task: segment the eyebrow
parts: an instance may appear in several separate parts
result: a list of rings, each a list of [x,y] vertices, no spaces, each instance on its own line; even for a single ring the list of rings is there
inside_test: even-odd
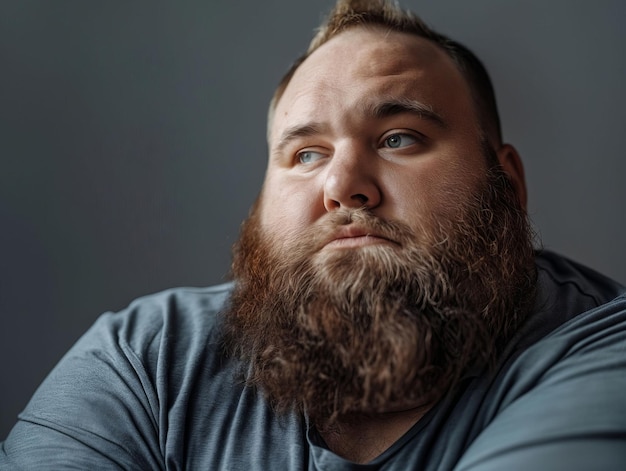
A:
[[[302,125],[297,125],[289,128],[283,133],[274,153],[280,154],[284,148],[292,141],[299,138],[314,136],[323,133],[325,126],[319,123],[307,123]]]
[[[401,114],[412,114],[429,121],[441,128],[446,128],[446,124],[442,117],[438,114],[430,107],[418,101],[409,99],[394,99],[363,106],[365,114],[375,119],[382,119]],[[296,125],[287,129],[282,135],[278,144],[273,153],[280,154],[283,150],[290,142],[299,138],[315,136],[323,133],[327,127],[320,123],[314,122],[310,122],[300,125]]]
[[[386,101],[380,102],[366,107],[366,113],[377,119],[381,119],[404,113],[417,115],[421,118],[430,121],[440,127],[445,128],[446,124],[442,117],[438,114],[430,107],[418,101],[409,99],[394,99]]]

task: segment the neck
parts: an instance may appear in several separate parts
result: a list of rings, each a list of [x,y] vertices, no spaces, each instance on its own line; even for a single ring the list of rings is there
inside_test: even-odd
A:
[[[416,408],[372,415],[368,414],[351,415],[342,418],[330,425],[321,425],[317,430],[326,443],[331,451],[340,456],[353,462],[363,464],[369,462],[380,455],[390,447],[424,416],[431,406],[423,406]]]

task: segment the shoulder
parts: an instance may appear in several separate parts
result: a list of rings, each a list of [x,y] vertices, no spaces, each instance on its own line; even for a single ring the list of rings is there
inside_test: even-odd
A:
[[[555,253],[548,251],[542,251],[537,254],[536,260],[537,270],[537,294],[533,312],[527,321],[510,343],[504,357],[509,358],[528,348],[551,333],[561,326],[586,313],[615,301],[619,306],[619,301],[626,293],[626,287],[615,281],[591,269]]]
[[[198,341],[207,341],[216,335],[219,322],[219,313],[226,303],[233,284],[229,283],[205,288],[175,288],[141,297],[135,300],[126,308],[118,312],[103,313],[73,349],[74,353],[92,349],[102,342],[133,350],[137,355],[149,355],[151,350],[172,346],[172,341],[191,349]]]
[[[481,415],[476,423],[480,431],[456,469],[552,469],[556,470],[617,469],[626,458],[623,438],[626,434],[626,403],[623,392],[626,388],[626,295],[621,285],[580,265],[553,254],[548,254],[539,261],[540,293],[537,311],[523,330],[495,376],[491,380],[482,402]]]
[[[556,378],[566,379],[562,374],[588,378],[599,374],[604,378],[612,377],[614,371],[621,371],[626,381],[626,357],[619,355],[615,358],[615,353],[626,351],[626,289],[618,283],[588,268],[559,256],[547,253],[538,263],[541,269],[539,292],[536,311],[521,331],[517,343],[512,344],[501,370],[505,375],[501,377],[507,388],[514,390],[513,384],[525,384],[528,392],[534,391],[543,392],[538,386]]]
[[[128,307],[116,313],[108,313],[104,315],[105,321],[120,325],[130,322],[133,327],[148,327],[152,322],[161,327],[167,327],[169,322],[205,321],[214,322],[215,315],[224,307],[232,288],[232,282],[214,286],[201,288],[187,287],[173,288],[138,298],[130,303]]]
[[[177,288],[139,298],[120,312],[103,314],[52,370],[20,415],[20,419],[3,445],[0,460],[13,460],[17,468],[34,469],[45,463],[45,469],[62,469],[72,462],[77,469],[161,469],[163,459],[183,462],[182,443],[197,431],[193,426],[197,421],[189,420],[197,415],[214,418],[213,409],[228,408],[217,400],[224,397],[236,402],[239,392],[234,386],[232,365],[224,359],[219,346],[219,313],[228,298],[230,284],[211,288]],[[197,435],[206,439],[208,432],[203,430]],[[54,457],[49,455],[48,449],[55,449]]]
[[[536,262],[539,273],[539,281],[543,284],[545,289],[555,292],[571,301],[581,304],[590,309],[594,307],[605,303],[625,293],[626,287],[606,276],[592,269],[551,251],[544,250],[537,253]]]

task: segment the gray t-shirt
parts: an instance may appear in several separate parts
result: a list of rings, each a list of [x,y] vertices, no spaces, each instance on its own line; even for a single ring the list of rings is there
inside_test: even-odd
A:
[[[240,384],[238,364],[219,353],[219,312],[229,295],[231,285],[200,289],[176,289],[138,299],[122,312],[104,314],[60,362],[41,385],[0,448],[0,470],[126,469],[131,470],[412,470],[626,470],[626,289],[594,272],[548,252],[538,255],[539,289],[536,311],[508,346],[495,372],[469,375],[387,451],[367,465],[355,465],[330,452],[304,417],[276,415],[257,392]]]

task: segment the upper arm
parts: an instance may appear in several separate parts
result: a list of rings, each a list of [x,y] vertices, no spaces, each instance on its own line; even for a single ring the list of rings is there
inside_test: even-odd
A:
[[[11,469],[160,469],[162,461],[159,444],[158,399],[153,383],[140,360],[128,346],[96,326],[79,341],[52,371],[34,395],[0,450],[0,464],[11,464]]]

